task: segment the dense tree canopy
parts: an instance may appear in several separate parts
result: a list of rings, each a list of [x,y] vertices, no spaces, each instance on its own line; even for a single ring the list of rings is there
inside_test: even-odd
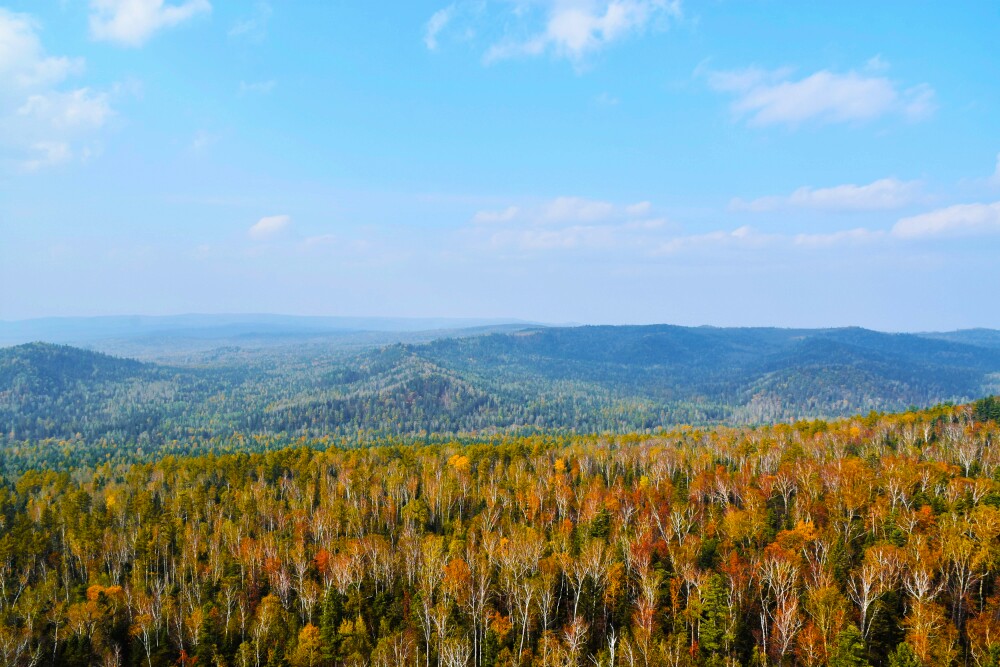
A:
[[[1000,343],[967,336],[960,341],[853,329],[815,330],[690,328],[668,326],[555,328],[441,340],[419,345],[391,345],[363,350],[319,347],[224,348],[170,359],[170,363],[141,363],[70,347],[36,344],[0,349],[0,444],[81,439],[122,447],[175,448],[193,439],[228,438],[235,432],[253,436],[296,438],[330,437],[367,442],[371,436],[458,435],[531,432],[602,433],[654,432],[682,424],[745,425],[808,418],[829,418],[970,400],[998,390]]]
[[[920,412],[757,428],[680,429],[654,436],[512,437],[489,444],[394,445],[353,449],[300,447],[253,453],[163,457],[153,461],[27,472],[0,486],[0,665],[409,665],[433,667],[744,665],[997,665],[1000,658],[1000,454],[991,402]]]

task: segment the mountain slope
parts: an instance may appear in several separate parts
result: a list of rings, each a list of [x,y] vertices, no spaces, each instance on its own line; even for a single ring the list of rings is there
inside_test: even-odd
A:
[[[243,433],[324,434],[462,432],[529,427],[597,432],[653,429],[679,423],[752,423],[808,417],[824,417],[972,399],[997,391],[1000,380],[1000,348],[968,342],[993,340],[981,331],[975,336],[888,334],[854,328],[812,330],[653,326],[537,328],[335,354],[308,346],[246,350],[238,348],[192,356],[190,364],[175,366],[136,362],[69,347],[33,344],[0,350],[0,428],[11,440],[73,437],[160,442],[191,437]]]

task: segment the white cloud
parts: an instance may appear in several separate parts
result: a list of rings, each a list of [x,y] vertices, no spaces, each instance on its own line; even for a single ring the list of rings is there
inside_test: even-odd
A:
[[[68,162],[72,159],[73,153],[70,145],[64,142],[38,142],[30,147],[31,156],[23,161],[23,167],[29,171],[34,171],[46,167],[54,166]]]
[[[793,238],[794,245],[814,248],[829,247],[844,244],[851,244],[856,245],[868,243],[882,239],[886,235],[882,231],[863,228],[845,230],[823,234],[798,234]]]
[[[286,214],[272,216],[262,217],[259,221],[249,228],[248,234],[252,239],[259,240],[264,240],[278,236],[289,227],[292,221],[290,216]]]
[[[79,58],[55,57],[46,55],[37,34],[38,24],[33,18],[25,14],[19,14],[0,8],[0,81],[6,89],[35,89],[58,84],[71,74],[80,72],[83,68],[83,60]]]
[[[155,32],[161,29],[175,26],[186,21],[199,14],[210,12],[212,7],[208,0],[187,0],[179,4],[165,4],[163,0],[91,0],[90,29],[92,35],[95,39],[117,43],[126,46],[139,46],[146,42]]]
[[[267,29],[272,13],[272,9],[269,3],[262,1],[255,3],[253,12],[250,17],[238,21],[232,26],[228,32],[230,37],[247,39],[252,42],[261,42],[267,37]]]
[[[306,249],[331,245],[339,240],[336,235],[327,233],[308,237],[303,240],[302,244]]]
[[[594,222],[607,219],[615,213],[615,206],[609,202],[573,197],[558,197],[545,205],[542,210],[542,219],[546,222],[566,222],[570,221],[589,222]]]
[[[438,45],[437,38],[439,34],[447,25],[451,20],[455,10],[454,5],[450,5],[435,12],[428,21],[425,27],[424,42],[427,49],[432,51],[437,49]]]
[[[730,209],[757,212],[765,212],[793,208],[835,211],[853,211],[886,210],[903,207],[914,202],[919,195],[921,183],[917,181],[902,181],[892,178],[878,180],[866,185],[848,184],[825,188],[800,187],[788,196],[769,196],[747,201],[737,198],[730,203]]]
[[[528,229],[508,233],[502,232],[492,236],[491,243],[496,246],[515,245],[523,250],[541,250],[586,248],[609,249],[618,242],[612,227],[604,226],[588,226],[574,225],[557,229]]]
[[[46,54],[39,37],[40,26],[31,16],[0,9],[0,161],[32,171],[69,162],[75,157],[86,157],[96,152],[95,136],[113,114],[109,93],[84,87],[66,90],[59,88],[66,79],[83,71],[84,59],[53,56]]]
[[[650,201],[643,201],[630,205],[626,206],[625,210],[629,215],[640,216],[647,215],[650,211],[652,206]]]
[[[652,255],[667,255],[674,254],[687,249],[707,247],[734,246],[762,246],[779,237],[768,235],[763,235],[748,226],[742,226],[731,231],[719,230],[701,234],[693,234],[676,236],[662,243],[652,251]]]
[[[989,204],[980,203],[955,205],[901,219],[892,227],[892,234],[898,238],[913,239],[947,236],[970,236],[1000,233],[1000,201]]]
[[[472,222],[478,224],[488,224],[506,222],[513,220],[519,214],[520,210],[518,206],[510,206],[505,209],[499,210],[481,210],[473,215]]]
[[[266,95],[271,93],[274,89],[276,85],[276,80],[265,80],[267,81],[248,82],[240,81],[240,94],[251,94]]]
[[[628,217],[648,216],[652,209],[652,204],[648,200],[622,206],[605,201],[574,197],[557,197],[542,206],[539,221],[568,221],[591,222]]]
[[[646,230],[653,230],[662,228],[667,225],[667,220],[663,218],[649,218],[647,219],[640,219],[627,222],[624,226],[629,229]]]
[[[628,205],[621,205],[606,201],[579,197],[563,196],[525,206],[512,205],[501,209],[478,211],[471,219],[475,235],[492,248],[511,248],[523,251],[589,249],[614,251],[632,247],[638,250],[649,246],[652,238],[662,236],[666,220],[649,216],[653,208],[650,202],[644,201]]]
[[[100,128],[113,113],[106,93],[95,93],[86,88],[63,93],[54,91],[30,95],[25,102],[17,111],[18,115],[32,118],[47,124],[57,130],[81,128]]]
[[[601,92],[594,100],[597,105],[601,107],[614,107],[620,105],[620,99],[606,92]]]
[[[714,90],[735,95],[731,110],[739,117],[745,118],[750,125],[761,126],[784,124],[796,126],[808,121],[831,123],[868,121],[888,115],[897,115],[913,120],[924,118],[934,110],[934,90],[925,83],[902,90],[897,83],[876,73],[851,71],[844,73],[823,70],[799,79],[792,78],[790,70],[784,69],[767,72],[754,67],[741,70],[707,72],[708,85]]]
[[[576,197],[559,197],[538,203],[477,212],[464,232],[483,247],[493,250],[514,250],[528,255],[539,252],[598,252],[636,258],[651,258],[679,255],[711,255],[721,253],[774,251],[783,253],[816,252],[846,247],[877,246],[898,237],[898,233],[864,227],[820,232],[764,232],[747,225],[734,228],[684,233],[663,217],[655,217],[652,203],[645,201],[625,205],[599,200]],[[837,202],[838,206],[855,205],[856,200],[848,198],[847,203]],[[818,200],[827,206],[826,199],[822,196]],[[506,223],[492,227],[486,223]]]
[[[887,71],[891,65],[878,53],[866,62],[865,67],[866,71],[878,72]]]
[[[545,8],[544,27],[526,38],[502,40],[489,48],[484,57],[485,62],[490,63],[514,57],[536,56],[549,53],[578,62],[589,53],[643,30],[657,18],[675,18],[681,15],[680,0],[557,0],[541,4]],[[525,5],[517,4],[514,17],[530,15]]]
[[[206,150],[218,141],[219,137],[205,130],[199,130],[192,141],[191,146],[191,150],[197,153],[203,152]]]
[[[742,226],[733,230],[720,230],[699,234],[679,235],[661,244],[653,251],[653,255],[672,255],[684,251],[704,250],[733,248],[741,250],[762,250],[772,248],[782,249],[788,252],[795,250],[819,250],[842,246],[859,246],[883,241],[887,236],[884,231],[859,228],[823,233],[775,234],[762,233],[749,226]]]
[[[630,225],[634,228],[656,226],[662,226],[664,221],[660,218],[646,219],[654,209],[650,201],[642,201],[625,205],[620,205],[608,201],[571,196],[560,196],[524,207],[513,205],[503,209],[478,211],[472,218],[473,223],[507,222],[513,220],[518,220],[527,224],[554,226],[560,225],[607,223],[621,225]]]

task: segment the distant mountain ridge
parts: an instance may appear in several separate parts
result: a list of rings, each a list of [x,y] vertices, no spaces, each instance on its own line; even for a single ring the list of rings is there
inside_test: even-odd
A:
[[[234,432],[270,434],[462,433],[531,428],[600,432],[654,429],[681,423],[752,423],[902,409],[947,401],[962,402],[1000,391],[1000,332],[976,330],[938,334],[888,334],[857,328],[828,329],[728,328],[652,325],[644,326],[512,327],[500,332],[491,327],[441,336],[428,342],[403,342],[353,349],[295,344],[247,349],[236,346],[189,354],[181,364],[142,363],[67,346],[32,344],[0,349],[0,430],[9,440],[82,437],[159,442],[200,434],[230,435]]]
[[[436,331],[497,327],[511,325],[528,326],[532,324],[512,319],[492,318],[433,318],[321,316],[304,316],[265,314],[185,314],[162,316],[136,316],[54,317],[0,322],[0,345],[14,345],[37,341],[77,345],[101,341],[117,341],[155,337],[218,339],[249,337],[321,335],[345,335],[361,333],[392,333]]]

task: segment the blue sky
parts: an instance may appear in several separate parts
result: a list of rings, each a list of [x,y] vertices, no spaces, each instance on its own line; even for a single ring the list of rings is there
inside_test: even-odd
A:
[[[220,0],[0,0],[0,320],[63,315],[265,312],[334,315],[509,317],[548,322],[810,326],[861,325],[890,331],[1000,326],[1000,5],[994,2],[824,3],[639,0],[510,0],[443,3],[227,2]]]

